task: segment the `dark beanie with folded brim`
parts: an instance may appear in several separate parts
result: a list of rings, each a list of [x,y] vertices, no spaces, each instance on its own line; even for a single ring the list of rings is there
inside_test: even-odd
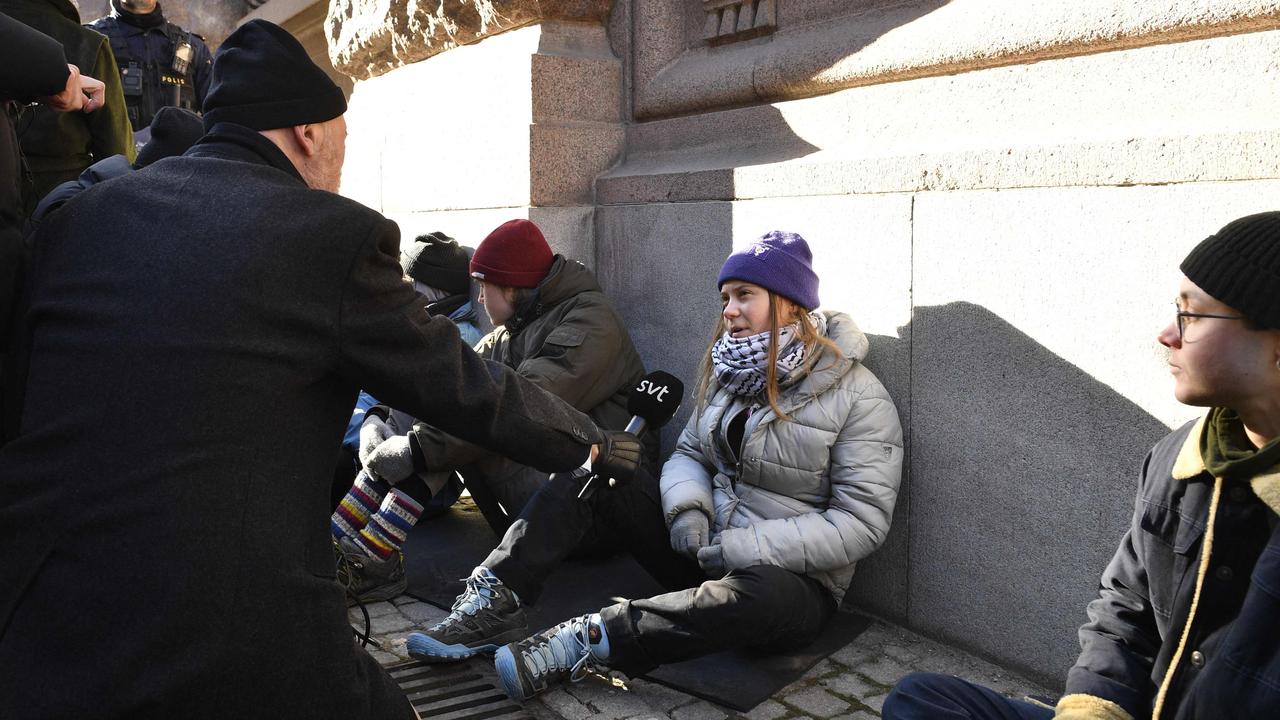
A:
[[[163,158],[181,155],[202,137],[204,130],[200,116],[188,110],[172,106],[165,106],[157,111],[150,125],[150,139],[138,152],[134,167],[140,169]]]
[[[454,294],[467,293],[470,287],[468,251],[454,239],[441,232],[438,231],[418,236],[412,244],[402,252],[401,263],[405,274],[420,283]]]
[[[343,92],[310,58],[298,40],[277,25],[258,18],[238,27],[222,44],[214,57],[209,91],[203,105],[203,122],[206,130],[221,122],[232,122],[258,131],[328,121],[345,113],[347,106]]]
[[[1196,246],[1179,266],[1185,276],[1212,297],[1238,311],[1261,329],[1280,329],[1280,211],[1272,211],[1247,216],[1234,220]]]

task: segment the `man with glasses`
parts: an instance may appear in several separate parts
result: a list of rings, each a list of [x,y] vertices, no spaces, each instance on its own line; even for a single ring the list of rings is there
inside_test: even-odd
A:
[[[1087,606],[1088,622],[1080,629],[1081,655],[1067,676],[1066,692],[1054,709],[1015,699],[951,676],[919,673],[906,676],[887,697],[881,716],[887,720],[968,718],[1102,720],[1280,717],[1280,477],[1280,211],[1239,218],[1199,244],[1184,260],[1175,316],[1157,337],[1167,349],[1178,401],[1209,409],[1204,417],[1169,434],[1152,449],[1143,464],[1132,523],[1100,580],[1099,596]]]

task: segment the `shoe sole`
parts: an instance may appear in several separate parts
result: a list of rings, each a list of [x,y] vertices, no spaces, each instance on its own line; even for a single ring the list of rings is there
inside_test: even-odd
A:
[[[509,631],[496,637],[490,642],[469,646],[461,643],[447,644],[423,633],[410,633],[406,644],[409,655],[414,658],[427,663],[460,661],[481,654],[492,654],[505,644],[525,637],[528,633],[527,628]]]
[[[511,649],[510,645],[505,645],[497,651],[495,658],[495,669],[498,675],[503,690],[510,699],[522,704],[528,700],[524,693],[519,677],[519,673],[515,656]]]

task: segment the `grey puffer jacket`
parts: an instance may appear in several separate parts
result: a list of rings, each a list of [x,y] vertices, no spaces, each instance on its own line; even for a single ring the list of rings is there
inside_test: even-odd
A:
[[[870,343],[851,318],[843,313],[827,313],[827,335],[842,351],[840,358],[823,349],[811,373],[790,375],[780,383],[779,405],[792,421],[780,421],[767,404],[747,421],[739,459],[735,460],[722,437],[727,420],[746,404],[712,381],[705,409],[691,417],[661,475],[662,503],[667,524],[683,510],[698,508],[711,518],[712,542],[721,544],[727,569],[763,564],[773,565],[818,579],[840,603],[850,583],[857,562],[879,547],[888,532],[900,482],[903,453],[902,431],[895,405],[875,375],[861,364]]]

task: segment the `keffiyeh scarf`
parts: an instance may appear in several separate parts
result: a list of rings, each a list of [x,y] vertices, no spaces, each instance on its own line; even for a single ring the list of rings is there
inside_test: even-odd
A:
[[[726,332],[716,342],[711,350],[714,373],[720,385],[733,394],[743,397],[753,397],[758,395],[766,388],[768,348],[771,332],[765,332],[741,338],[733,338]],[[805,344],[797,341],[798,325],[794,323],[779,329],[778,336],[779,350],[776,365],[778,378],[783,378],[803,364],[805,355]],[[825,334],[825,317],[811,312],[810,317],[821,334]]]

